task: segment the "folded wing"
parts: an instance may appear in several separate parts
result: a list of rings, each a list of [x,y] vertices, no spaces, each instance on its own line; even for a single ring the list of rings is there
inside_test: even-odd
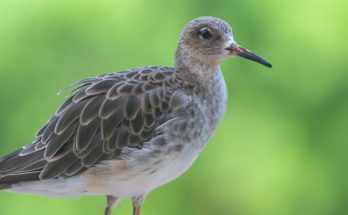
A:
[[[146,67],[125,72],[109,74],[80,81],[66,90],[72,89],[72,95],[57,111],[47,124],[38,131],[34,142],[0,159],[0,184],[3,188],[7,185],[25,181],[52,179],[62,176],[67,177],[81,173],[88,168],[108,159],[118,159],[121,152],[124,147],[142,148],[143,143],[154,137],[156,128],[162,123],[169,120],[171,111],[169,107],[171,97],[174,93],[170,85],[174,75],[173,69],[162,67]]]

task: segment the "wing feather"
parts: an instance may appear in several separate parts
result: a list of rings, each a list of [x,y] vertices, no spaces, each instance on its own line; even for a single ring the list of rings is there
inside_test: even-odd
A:
[[[110,116],[107,118],[102,120],[101,125],[101,129],[102,139],[108,140],[109,139],[110,139],[113,134],[120,124],[124,119],[122,108],[120,108]]]
[[[68,177],[81,173],[88,168],[98,164],[103,160],[112,159],[121,159],[121,152],[124,147],[136,147],[141,148],[144,142],[148,141],[156,136],[156,127],[162,123],[166,116],[170,116],[171,108],[176,106],[177,99],[170,100],[173,90],[168,86],[175,73],[173,69],[157,67],[146,67],[132,70],[127,72],[106,74],[95,78],[90,78],[80,81],[62,91],[72,90],[72,94],[58,109],[55,114],[37,133],[36,139],[33,143],[6,156],[0,158],[0,184],[11,184],[23,181],[49,179],[63,176]]]
[[[124,118],[128,120],[133,120],[135,117],[137,112],[140,108],[140,99],[138,97],[134,96],[128,96],[126,99],[124,111]]]
[[[55,178],[61,175],[61,173],[65,171],[72,163],[75,159],[76,158],[73,152],[71,150],[71,152],[67,154],[61,158],[57,160],[51,161],[53,162],[48,162],[44,167],[39,176],[40,179],[43,180],[48,179]]]
[[[77,152],[80,152],[86,150],[90,144],[94,144],[92,142],[97,133],[100,128],[101,119],[98,118],[89,123],[90,124],[84,125],[80,124],[76,133],[75,144],[75,148]]]
[[[60,134],[54,134],[47,144],[47,146],[44,153],[44,158],[46,159],[50,159],[54,157],[58,151],[62,148],[64,144],[66,144],[68,140],[70,140],[74,134],[75,134],[78,123],[76,122],[74,122],[69,128],[62,133]]]
[[[82,125],[86,125],[97,118],[98,117],[98,113],[101,106],[105,99],[105,95],[97,95],[89,100],[82,110],[80,114],[80,122]]]
[[[55,127],[55,133],[58,134],[62,134],[74,121],[78,119],[80,115],[82,110],[88,101],[89,100],[85,100],[73,105],[65,112],[60,116]]]
[[[118,97],[112,100],[108,99],[105,100],[101,106],[100,110],[99,111],[99,117],[103,119],[109,118],[113,113],[121,109],[123,113],[124,104],[125,100],[125,97],[121,96]]]
[[[58,120],[59,118],[56,116],[54,117],[49,121],[45,127],[47,128],[43,131],[43,133],[41,139],[42,143],[47,143],[47,142],[51,137],[54,133],[55,128]]]

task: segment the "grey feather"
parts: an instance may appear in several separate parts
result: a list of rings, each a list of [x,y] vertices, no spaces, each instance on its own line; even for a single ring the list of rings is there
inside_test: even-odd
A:
[[[109,89],[106,95],[107,98],[111,100],[116,99],[118,96],[119,98],[119,95],[117,91],[119,87],[123,85],[125,83],[119,82]]]
[[[116,129],[123,120],[123,113],[122,109],[117,109],[117,111],[112,114],[109,118],[105,119],[102,120],[101,125],[101,129],[102,139],[106,140],[110,139]]]
[[[144,129],[140,135],[140,138],[144,141],[146,141],[152,138],[150,137],[153,137],[154,133],[154,129]]]
[[[22,148],[22,149],[19,154],[21,156],[23,156],[36,152],[37,150],[35,146],[35,144],[31,144],[27,146]],[[39,139],[36,141],[40,141],[40,139]],[[46,145],[45,146],[46,148]]]
[[[107,150],[110,151],[114,151],[116,149],[117,145],[116,142],[117,144],[117,137],[119,132],[116,130],[118,129],[116,129],[111,138],[107,140],[106,146],[107,144]]]
[[[40,151],[37,151],[34,153],[29,154],[25,156],[19,156],[21,155],[14,156],[1,162],[0,163],[0,172],[3,173],[12,171],[16,170],[21,169],[22,165],[27,165],[30,163],[34,162],[43,158],[43,154],[40,149]]]
[[[145,127],[153,127],[156,122],[156,120],[152,114],[145,114],[143,115],[144,123]]]
[[[73,101],[73,97],[72,96],[66,100],[63,104],[63,106],[62,104],[56,112],[55,115],[58,116],[62,114],[68,107],[72,105]]]
[[[71,166],[67,168],[64,172],[64,175],[68,176],[72,176],[79,172],[80,171],[84,168],[86,168],[82,165],[82,161],[80,159],[76,159],[71,165]]]
[[[148,94],[146,94],[142,96],[141,102],[141,106],[142,110],[144,113],[148,114],[152,113],[152,110],[153,108],[150,102],[150,95]]]
[[[82,159],[82,164],[84,167],[88,167],[94,164],[103,154],[102,152],[103,144],[102,145],[103,141],[100,139],[95,143],[95,147]]]
[[[70,166],[75,159],[75,156],[73,152],[70,152],[62,158],[61,159],[50,162],[49,161],[45,167],[44,167],[39,176],[40,179],[43,180],[54,178],[55,178],[62,174],[66,168],[67,169]]]
[[[74,122],[69,128],[59,135],[55,134],[53,136],[49,141],[45,150],[44,157],[46,159],[51,159],[61,148],[76,132],[77,127],[78,123],[76,122]]]
[[[143,113],[139,110],[136,114],[135,118],[129,123],[132,133],[138,135],[141,133],[144,127]]]
[[[37,131],[35,135],[37,137],[42,137],[43,134],[48,125],[48,123],[46,124]]]
[[[126,104],[124,110],[124,118],[128,120],[132,120],[134,119],[137,112],[140,108],[140,99],[138,97],[134,96],[128,96],[127,99]]]
[[[102,142],[101,136],[99,132],[97,132],[95,136],[94,134],[92,141],[88,144],[84,150],[78,150],[76,146],[74,146],[73,150],[75,154],[79,159],[83,159],[84,158],[94,150],[94,148],[99,146]]]
[[[74,140],[72,139],[69,140],[61,147],[60,148],[54,155],[54,156],[48,158],[44,158],[46,159],[46,161],[50,162],[58,160],[64,157],[73,150],[70,149],[72,149],[74,144]]]
[[[126,146],[128,141],[128,130],[125,128],[120,128],[119,131],[116,142],[116,144],[118,148],[122,148]]]
[[[169,104],[169,108],[173,110],[179,107],[185,107],[187,105],[188,101],[187,95],[186,95],[182,92],[177,91],[175,92],[174,92],[170,99]]]
[[[10,187],[11,184],[14,184],[20,182],[39,180],[39,175],[41,171],[28,171],[30,172],[20,173],[16,173],[10,174],[3,176],[0,177],[0,189],[3,184],[7,185],[3,187],[5,187],[6,190],[6,187]]]
[[[132,95],[132,90],[134,87],[134,85],[129,84],[125,84],[121,86],[117,89],[117,90],[118,95],[124,96],[128,96]]]
[[[56,116],[52,118],[47,124],[46,128],[43,133],[41,138],[41,142],[43,143],[47,143],[48,141],[54,133],[55,128],[58,120],[59,118]]]
[[[73,103],[75,103],[75,104],[91,96],[86,94],[84,89],[82,89],[78,91],[72,98]]]
[[[146,83],[142,85],[142,90],[145,92],[147,92],[152,90],[157,86],[149,83]]]
[[[142,141],[140,137],[136,135],[132,134],[129,134],[128,137],[127,141],[127,145],[128,147],[132,147],[139,146],[139,145]]]
[[[98,117],[98,113],[101,105],[104,101],[105,99],[105,95],[97,95],[89,100],[82,110],[80,116],[80,122],[82,125],[86,125],[90,123],[90,122]]]
[[[84,125],[80,124],[78,127],[76,134],[75,144],[75,148],[78,152],[86,150],[86,149],[91,143],[93,139],[100,127],[101,120],[98,118],[89,123],[90,124]]]
[[[101,106],[99,112],[99,117],[103,119],[109,118],[110,116],[111,115],[118,110],[122,110],[122,112],[123,112],[125,97],[121,96],[118,97],[113,100],[107,99],[106,99]]]
[[[107,92],[111,87],[117,83],[116,81],[111,79],[106,79],[108,80],[101,80],[93,84],[86,88],[85,93],[88,95],[95,95]]]
[[[135,85],[132,90],[131,93],[136,96],[138,96],[142,94],[143,94],[142,85],[140,82],[139,84]]]
[[[149,100],[152,107],[156,107],[156,108],[160,107],[160,101],[157,94],[157,90],[153,90],[153,92],[152,90],[149,96]]]
[[[57,122],[55,129],[55,133],[58,134],[62,134],[73,122],[79,118],[82,109],[83,109],[87,102],[87,100],[84,100],[72,106],[65,112],[60,116]]]
[[[21,170],[20,168],[20,172],[30,172],[35,171],[42,170],[42,169],[47,163],[48,162],[44,159],[40,160],[38,160],[34,162],[29,164],[30,165],[24,166]]]

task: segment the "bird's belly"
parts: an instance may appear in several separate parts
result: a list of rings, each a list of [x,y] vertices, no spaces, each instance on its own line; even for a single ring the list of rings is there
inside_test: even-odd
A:
[[[107,162],[106,165],[97,167],[92,171],[86,172],[85,177],[88,179],[89,183],[86,187],[87,192],[92,195],[107,194],[117,196],[120,198],[128,198],[141,195],[147,193],[156,188],[175,179],[187,170],[191,166],[198,156],[201,151],[201,148],[197,148],[193,145],[181,146],[172,145],[168,151],[160,152],[156,155],[149,151],[148,155],[141,154],[147,157],[146,162],[142,162],[142,159],[136,159],[132,161],[116,160]]]

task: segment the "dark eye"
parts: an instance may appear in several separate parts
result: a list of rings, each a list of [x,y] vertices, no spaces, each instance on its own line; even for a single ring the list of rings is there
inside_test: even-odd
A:
[[[199,35],[202,39],[207,40],[211,39],[213,35],[212,34],[211,30],[210,29],[205,27],[206,28],[202,28],[199,32]]]

